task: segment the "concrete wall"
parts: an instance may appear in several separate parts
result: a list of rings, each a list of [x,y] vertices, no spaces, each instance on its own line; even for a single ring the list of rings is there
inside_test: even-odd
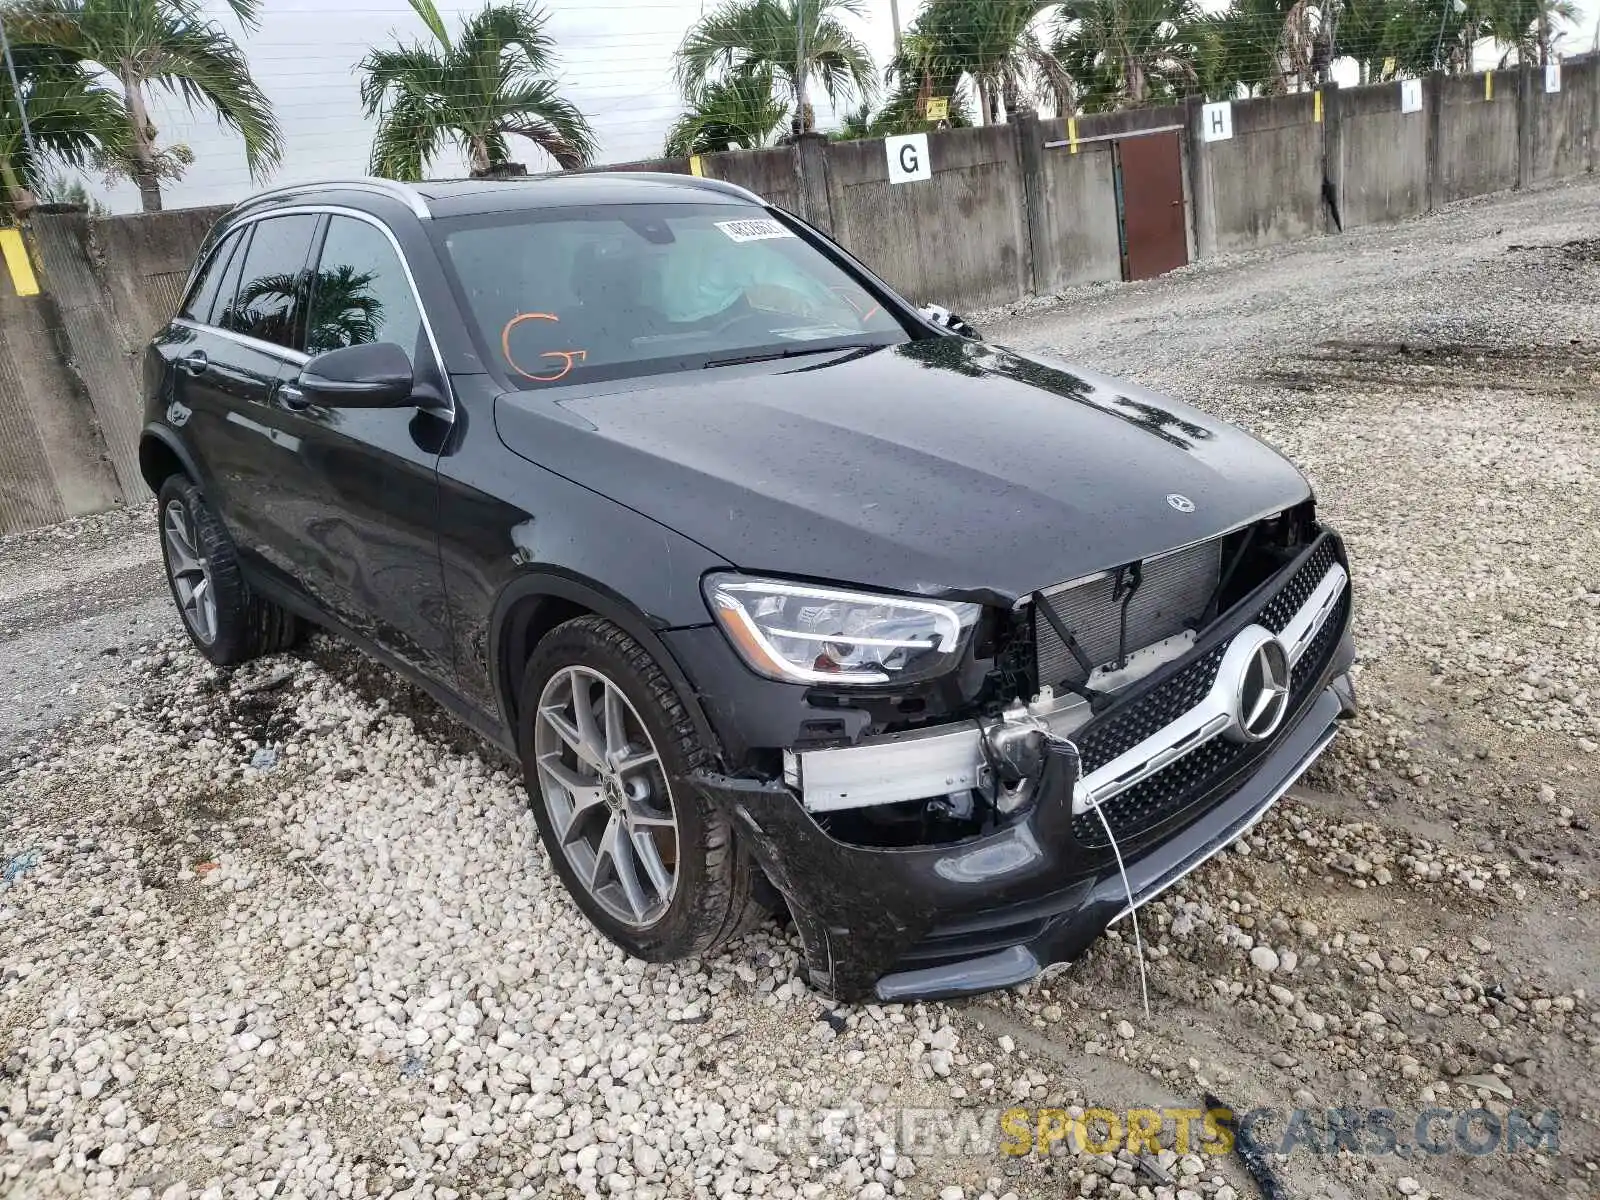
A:
[[[700,156],[704,175],[738,184],[754,192],[778,207],[801,215],[801,200],[795,150],[789,147],[758,151],[729,151]]]
[[[1531,168],[1533,182],[1570,177],[1593,169],[1597,90],[1600,64],[1591,56],[1584,60],[1570,61],[1562,66],[1560,93],[1544,92],[1542,73],[1536,72],[1531,93],[1532,107],[1529,123],[1532,140]]]
[[[1430,103],[1438,106],[1438,134],[1433,157],[1435,180],[1432,198],[1433,207],[1459,199],[1506,190],[1518,184],[1519,156],[1518,119],[1518,71],[1494,72],[1492,91],[1486,88],[1483,74],[1459,77],[1434,76],[1425,81],[1425,110]],[[1426,95],[1436,89],[1437,95]]]
[[[1314,122],[1314,97],[1307,93],[1236,103],[1232,106],[1233,138],[1209,143],[1193,138],[1207,164],[1202,174],[1204,194],[1195,201],[1210,213],[1206,224],[1211,239],[1200,243],[1200,253],[1227,252],[1296,240],[1321,231],[1323,144],[1321,124]]]
[[[839,142],[828,147],[827,164],[835,236],[911,299],[970,308],[1004,304],[1029,292],[1029,246],[1016,136],[1011,126],[1003,125],[951,131],[940,136],[931,152],[933,176],[928,182],[890,185],[883,141]]]
[[[9,533],[112,507],[122,498],[93,418],[89,401],[58,351],[59,329],[50,296],[14,296],[8,287],[0,295],[0,533]]]
[[[136,217],[118,217],[88,221],[88,234],[105,291],[110,295],[119,327],[125,338],[124,350],[131,356],[135,370],[144,345],[175,313],[197,249],[212,226],[228,209],[224,206],[170,211]]]
[[[1042,231],[1034,258],[1034,291],[1046,294],[1080,283],[1119,280],[1121,273],[1113,159],[1110,142],[1080,144],[1077,154],[1066,148],[1047,149],[1040,158]],[[1066,121],[1058,120],[1040,123],[1047,142],[1066,139]],[[1080,121],[1079,136],[1085,136]]]
[[[1399,83],[1387,83],[1347,89],[1330,89],[1326,96],[1326,115],[1330,145],[1330,177],[1336,180],[1340,218],[1345,228],[1396,221],[1425,212],[1428,206],[1428,111],[1402,113]]]

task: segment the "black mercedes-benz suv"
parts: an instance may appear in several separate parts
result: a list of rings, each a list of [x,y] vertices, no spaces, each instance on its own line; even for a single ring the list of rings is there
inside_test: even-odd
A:
[[[806,223],[725,182],[648,174],[581,174],[534,180],[406,185],[363,179],[278,189],[244,202],[219,222],[201,252],[178,314],[148,349],[141,465],[158,501],[160,538],[174,598],[198,650],[219,665],[290,647],[306,621],[337,631],[423,686],[455,715],[519,760],[550,860],[588,919],[629,953],[657,961],[714,950],[772,907],[793,915],[813,984],[841,998],[939,997],[1013,984],[1078,953],[1104,929],[1238,837],[1295,781],[1354,709],[1349,579],[1341,540],[1317,520],[1308,484],[1287,461],[1240,431],[1128,383],[951,332]]]

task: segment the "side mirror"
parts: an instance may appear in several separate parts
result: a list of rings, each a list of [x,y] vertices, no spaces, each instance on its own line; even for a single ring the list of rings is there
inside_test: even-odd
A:
[[[974,340],[982,340],[981,336],[975,328],[963,318],[946,308],[936,305],[926,304],[919,307],[919,311],[923,317],[931,323],[948,330],[955,335]]]
[[[405,351],[395,343],[371,343],[333,350],[316,356],[306,364],[294,386],[302,403],[331,408],[375,408],[398,407],[413,404],[415,387],[412,364]]]

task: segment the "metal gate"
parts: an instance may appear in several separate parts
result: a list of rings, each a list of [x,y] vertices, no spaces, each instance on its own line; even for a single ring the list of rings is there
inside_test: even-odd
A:
[[[1149,279],[1188,263],[1187,226],[1184,206],[1180,136],[1176,130],[1116,138],[1113,142],[1118,220],[1124,280]]]

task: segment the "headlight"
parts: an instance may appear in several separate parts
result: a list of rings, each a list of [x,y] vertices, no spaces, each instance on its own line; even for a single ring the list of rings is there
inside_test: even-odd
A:
[[[875,684],[921,680],[954,668],[981,610],[977,604],[893,597],[725,574],[707,576],[704,586],[709,608],[746,663],[763,676],[790,682],[838,684]]]

